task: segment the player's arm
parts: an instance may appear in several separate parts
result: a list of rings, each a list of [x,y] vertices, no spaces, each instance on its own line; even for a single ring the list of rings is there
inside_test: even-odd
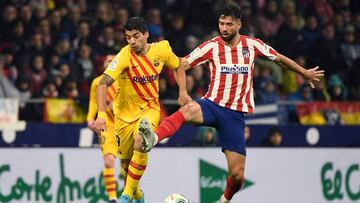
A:
[[[183,106],[184,105],[188,102],[192,100],[192,98],[188,95],[186,87],[186,74],[185,70],[188,69],[186,68],[191,66],[189,64],[185,59],[181,58],[180,59],[179,66],[175,71],[175,77],[177,84],[179,88],[179,96],[178,101],[179,105]]]
[[[174,74],[177,84],[179,88],[179,95],[178,102],[181,106],[185,104],[189,101],[193,99],[187,94],[186,85],[186,78],[185,67],[181,59],[176,56],[173,52],[171,47],[168,41],[163,41],[164,49],[165,63],[166,67],[170,68],[170,69],[174,70]]]
[[[98,111],[100,113],[104,112],[106,115],[106,105],[107,93],[108,87],[109,87],[113,84],[114,80],[110,76],[105,73],[104,73],[102,78],[100,81],[97,91],[97,95]]]
[[[97,111],[97,101],[96,103],[97,98],[96,98],[98,83],[99,81],[96,79],[95,78],[91,84],[89,100],[89,107],[87,117],[87,121],[88,127],[92,129],[92,126],[94,121],[96,117]]]
[[[306,69],[301,66],[291,59],[277,52],[271,47],[260,40],[258,39],[254,39],[253,41],[257,55],[268,59],[273,61],[282,67],[293,71],[303,76],[309,83],[312,88],[314,87],[313,81],[319,81],[320,77],[324,76],[324,70],[318,70],[319,66],[311,69]]]
[[[182,105],[186,104],[187,102],[191,100],[191,97],[187,95],[186,86],[186,76],[185,71],[193,67],[198,66],[209,61],[209,56],[211,56],[212,49],[212,45],[210,41],[206,41],[199,46],[195,49],[188,55],[185,57],[180,59],[180,63],[179,70],[184,71],[184,75],[183,81],[178,81],[179,89],[180,91],[180,85],[184,85],[184,92],[186,92],[186,96],[180,97],[179,98],[179,104]]]
[[[289,69],[303,76],[308,82],[313,89],[314,87],[313,81],[319,81],[321,76],[322,78],[324,75],[324,70],[318,70],[319,68],[318,66],[314,68],[310,69],[306,69],[301,66],[291,59],[279,53],[277,53],[275,54],[277,58],[273,61],[282,67]]]
[[[97,91],[97,95],[98,113],[97,118],[95,122],[94,123],[94,129],[98,132],[100,132],[106,130],[106,115],[107,117],[106,111],[106,107],[107,91],[108,87],[115,81],[110,76],[105,73],[104,73],[101,80],[100,81]]]
[[[108,87],[112,85],[113,83],[127,66],[125,61],[120,59],[128,57],[125,54],[127,49],[123,48],[115,57],[107,67],[101,78],[97,91],[97,95],[98,113],[97,118],[93,125],[97,132],[102,132],[100,131],[106,130],[106,120],[107,116],[106,111],[106,103]]]

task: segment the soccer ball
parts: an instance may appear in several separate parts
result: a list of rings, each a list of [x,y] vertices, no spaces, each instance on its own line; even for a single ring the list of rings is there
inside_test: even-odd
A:
[[[177,193],[172,193],[174,194],[170,194],[164,201],[164,203],[190,203],[190,202],[186,197],[182,195]]]

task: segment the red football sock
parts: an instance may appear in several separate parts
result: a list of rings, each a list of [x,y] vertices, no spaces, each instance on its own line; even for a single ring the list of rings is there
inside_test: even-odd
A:
[[[234,180],[229,176],[227,180],[226,188],[224,194],[224,195],[227,200],[231,200],[234,194],[238,191],[239,191],[242,185],[242,182]]]
[[[178,110],[170,116],[165,118],[160,124],[158,128],[157,128],[155,132],[158,137],[158,142],[159,142],[164,139],[173,135],[181,126],[185,121],[185,119],[183,113]]]

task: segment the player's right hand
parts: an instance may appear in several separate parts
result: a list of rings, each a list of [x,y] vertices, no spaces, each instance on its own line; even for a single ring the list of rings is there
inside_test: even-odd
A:
[[[91,129],[95,131],[95,132],[99,134],[100,132],[101,134],[101,132],[106,130],[106,120],[104,118],[100,118],[98,117],[93,123],[91,127],[89,128]]]
[[[311,69],[304,70],[306,71],[302,74],[310,85],[312,89],[313,88],[315,87],[314,82],[316,82],[320,81],[320,78],[324,76],[325,71],[323,70],[319,70],[319,66],[316,67]]]

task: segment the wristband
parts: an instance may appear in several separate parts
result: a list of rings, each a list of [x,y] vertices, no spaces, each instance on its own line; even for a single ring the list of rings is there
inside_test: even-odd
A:
[[[101,118],[106,119],[107,115],[106,112],[100,111],[99,111],[97,116],[99,117],[97,118]]]

